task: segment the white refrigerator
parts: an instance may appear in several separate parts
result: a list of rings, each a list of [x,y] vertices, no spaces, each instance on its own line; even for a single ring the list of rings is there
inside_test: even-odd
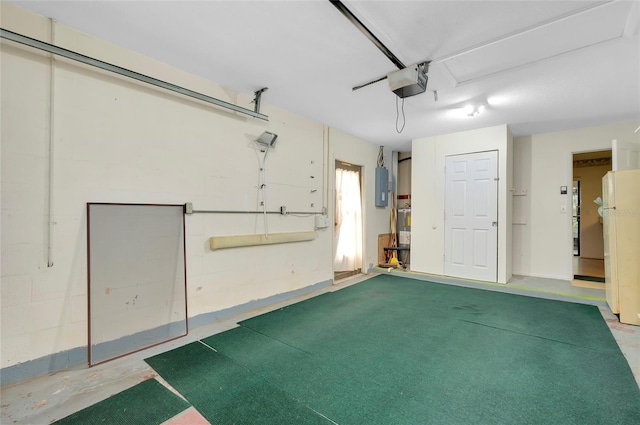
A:
[[[603,224],[606,298],[609,306],[614,313],[619,315],[620,322],[631,324],[640,325],[640,170],[626,170],[622,171],[610,171],[603,178]]]

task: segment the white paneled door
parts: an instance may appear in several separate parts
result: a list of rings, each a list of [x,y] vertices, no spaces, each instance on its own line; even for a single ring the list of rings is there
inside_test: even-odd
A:
[[[445,187],[445,275],[455,277],[484,281],[497,282],[498,190],[498,151],[488,151],[461,155],[447,156],[445,174],[446,178]]]
[[[640,169],[640,143],[628,141],[612,140],[612,170],[615,171]]]

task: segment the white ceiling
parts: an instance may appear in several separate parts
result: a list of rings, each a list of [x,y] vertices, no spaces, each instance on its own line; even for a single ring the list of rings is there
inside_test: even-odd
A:
[[[394,150],[409,151],[411,139],[508,123],[515,137],[519,136],[640,118],[640,2],[634,1],[343,1],[348,8],[406,65],[431,59],[427,92],[404,100],[406,126],[401,134],[396,131],[396,98],[384,80],[353,92],[352,87],[386,75],[397,68],[328,1],[18,1],[18,5],[114,43],[142,53],[246,94],[268,86],[262,100]],[[470,102],[485,103],[485,113],[469,118],[460,109]]]

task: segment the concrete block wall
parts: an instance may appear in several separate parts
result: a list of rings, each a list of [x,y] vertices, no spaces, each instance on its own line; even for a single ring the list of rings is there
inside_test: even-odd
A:
[[[265,130],[278,134],[277,145],[267,156],[267,209],[277,211],[282,204],[290,211],[320,211],[325,207],[334,221],[330,201],[333,196],[330,159],[341,151],[367,165],[366,190],[373,197],[373,172],[379,147],[336,130],[328,143],[330,128],[268,104],[268,94],[263,100],[261,112],[271,117],[267,123],[64,60],[3,40],[1,46],[1,211],[2,273],[1,280],[2,318],[0,367],[4,384],[86,361],[87,329],[87,293],[86,202],[193,204],[195,210],[259,210],[259,150],[253,140]],[[217,314],[332,283],[333,227],[317,231],[315,241],[214,251],[208,248],[209,236],[261,233],[265,231],[262,215],[195,214],[186,216],[187,293],[190,322],[198,325],[215,318]],[[57,23],[54,44],[251,109],[251,97],[231,91],[216,84]],[[2,1],[1,27],[51,43],[51,21]],[[367,260],[375,258],[377,234],[388,232],[388,210],[375,208],[372,201],[364,206]],[[268,215],[268,232],[314,231],[314,217]],[[52,267],[48,267],[48,196],[52,196]],[[53,131],[53,181],[49,180],[49,129]],[[50,103],[53,107],[53,124],[49,123]],[[52,67],[54,92],[50,102]]]

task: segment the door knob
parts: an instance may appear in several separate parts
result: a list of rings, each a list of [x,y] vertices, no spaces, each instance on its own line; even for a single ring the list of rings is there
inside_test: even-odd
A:
[[[492,221],[492,226],[495,227],[497,227],[498,223],[499,222],[495,221],[493,223]]]

